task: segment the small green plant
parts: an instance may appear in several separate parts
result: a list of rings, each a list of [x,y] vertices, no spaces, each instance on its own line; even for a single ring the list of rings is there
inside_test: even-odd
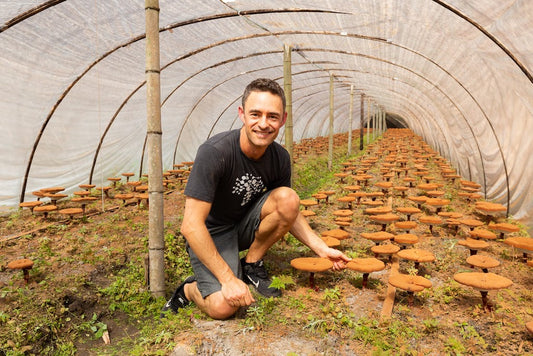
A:
[[[272,282],[270,286],[270,287],[284,290],[290,285],[294,285],[295,283],[292,277],[287,275],[282,275],[278,276],[275,276],[272,278]]]
[[[429,333],[427,334],[437,331],[439,325],[439,321],[437,319],[431,318],[433,319],[429,319],[423,320],[424,332]]]
[[[323,300],[330,301],[337,300],[340,298],[341,294],[339,289],[337,285],[335,288],[329,288],[325,290],[324,289],[324,294],[322,298]]]
[[[445,349],[449,354],[456,355],[460,355],[465,354],[467,350],[465,346],[459,340],[454,337],[449,337],[445,343]]]

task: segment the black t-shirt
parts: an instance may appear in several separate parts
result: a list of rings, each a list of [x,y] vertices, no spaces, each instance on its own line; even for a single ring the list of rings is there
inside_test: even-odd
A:
[[[199,147],[185,190],[186,196],[212,203],[211,209],[206,221],[208,227],[223,225],[230,225],[239,222],[248,210],[249,206],[265,192],[281,186],[290,186],[290,157],[287,151],[279,144],[275,142],[269,146],[262,157],[257,161],[249,158],[242,152],[239,143],[240,129],[217,134],[209,139]]]

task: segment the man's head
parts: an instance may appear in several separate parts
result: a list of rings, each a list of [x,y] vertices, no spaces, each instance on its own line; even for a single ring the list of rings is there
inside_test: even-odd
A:
[[[257,159],[261,157],[269,145],[274,141],[278,134],[280,129],[284,125],[287,116],[285,110],[285,99],[283,91],[277,83],[268,79],[257,79],[250,83],[247,87],[243,95],[243,104],[239,108],[239,117],[244,124],[241,133],[240,145],[243,152],[249,157],[253,159]]]
[[[280,97],[282,101],[283,105],[283,112],[285,112],[286,104],[286,100],[285,96],[284,91],[278,83],[270,79],[264,78],[258,78],[249,83],[245,89],[244,93],[242,97],[242,107],[244,108],[247,100],[251,92],[256,91],[262,92],[264,91]]]

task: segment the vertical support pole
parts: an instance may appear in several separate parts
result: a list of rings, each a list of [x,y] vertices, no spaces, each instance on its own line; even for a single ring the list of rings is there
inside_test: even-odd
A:
[[[367,145],[367,147],[370,141],[370,121],[368,117],[367,118],[367,142],[366,140]],[[363,116],[364,110],[364,94],[362,94],[361,99],[361,116]],[[367,110],[368,112],[368,107]]]
[[[386,114],[387,113],[383,110],[382,109],[383,121],[383,130],[386,131],[387,129]]]
[[[334,128],[333,124],[334,106],[334,100],[333,79],[333,75],[330,75],[330,89],[329,122],[329,135],[328,158],[328,168],[331,172],[332,169],[333,153],[333,134]]]
[[[372,117],[373,113],[370,111],[372,111],[372,107],[371,103],[369,99],[367,99],[367,115],[368,119],[372,118],[372,137],[374,141],[376,139],[377,129],[377,121],[375,116]]]
[[[149,286],[153,296],[158,297],[165,295],[164,263],[164,230],[162,166],[162,156],[161,139],[162,135],[161,120],[160,67],[159,36],[159,0],[145,0],[146,40],[146,69],[147,91],[147,125],[148,169],[149,178],[148,182],[149,204],[149,251],[148,255],[149,259]]]
[[[283,64],[284,72],[284,89],[286,101],[286,105],[287,119],[285,125],[285,147],[289,153],[291,162],[290,166],[291,168],[291,186],[292,186],[294,174],[294,161],[293,128],[292,105],[292,62],[291,55],[292,47],[289,45],[284,45],[284,60]]]
[[[363,150],[364,148],[363,142],[364,136],[364,95],[362,92],[361,96],[360,105],[360,141],[359,150]],[[368,131],[367,133],[367,138],[368,136]],[[367,143],[368,145],[368,141],[367,139]],[[368,122],[367,125],[368,127]]]
[[[353,104],[354,88],[353,84],[351,85],[350,86],[350,92],[349,113],[349,124],[348,137],[348,141],[347,156],[350,156],[352,151],[352,141],[353,121]]]

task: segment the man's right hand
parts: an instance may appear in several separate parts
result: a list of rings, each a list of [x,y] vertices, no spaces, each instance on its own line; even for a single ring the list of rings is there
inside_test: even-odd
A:
[[[234,307],[247,306],[256,301],[255,300],[252,295],[248,286],[248,285],[238,278],[234,277],[227,282],[221,284],[221,291],[226,301],[230,306]]]

